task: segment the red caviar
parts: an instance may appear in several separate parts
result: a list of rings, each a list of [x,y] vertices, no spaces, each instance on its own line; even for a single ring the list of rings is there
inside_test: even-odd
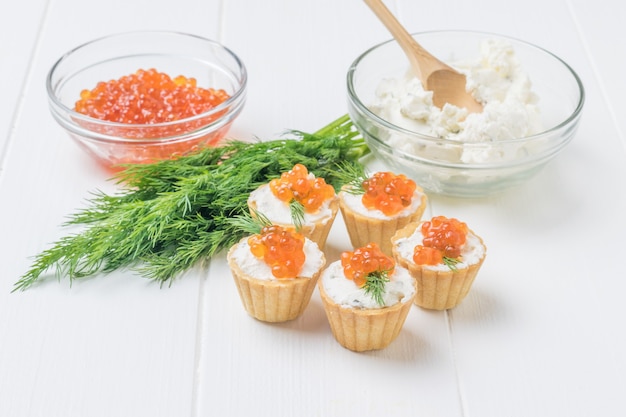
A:
[[[412,198],[416,188],[415,182],[402,174],[396,175],[390,172],[378,172],[364,181],[362,185],[365,192],[362,198],[363,205],[369,209],[378,209],[388,216],[396,214],[411,204]]]
[[[443,253],[439,249],[433,248],[426,246],[421,245],[417,245],[414,250],[413,260],[416,264],[421,265],[436,265],[443,262]]]
[[[134,163],[149,163],[163,159],[168,159],[195,151],[203,147],[217,144],[226,135],[232,120],[216,128],[211,124],[228,113],[228,108],[210,111],[231,97],[224,89],[203,88],[198,87],[196,79],[179,76],[172,79],[169,75],[153,69],[140,69],[134,73],[109,82],[100,82],[91,90],[86,89],[81,92],[80,98],[75,104],[75,111],[98,120],[97,122],[78,119],[77,122],[85,129],[102,134],[119,138],[117,143],[109,143],[102,153],[98,149],[94,154],[105,167],[114,171],[121,170],[121,164]],[[190,117],[209,112],[210,113],[190,121]],[[146,142],[146,139],[160,139]],[[111,125],[106,122],[120,124]],[[208,126],[206,130],[200,130]]]
[[[341,262],[345,277],[355,282],[358,287],[362,287],[365,285],[368,275],[374,272],[379,272],[386,271],[389,275],[393,274],[395,267],[395,261],[389,256],[383,253],[379,246],[375,243],[370,243],[363,247],[358,248],[353,251],[346,251],[341,254]]]
[[[262,227],[260,234],[254,235],[247,239],[251,253],[256,257],[263,260],[271,269],[273,276],[279,279],[290,278],[294,278],[298,276],[306,259],[304,249],[305,238],[300,234],[276,225]]]
[[[323,204],[327,200],[335,196],[335,192],[333,187],[325,182],[323,178],[309,176],[308,168],[301,164],[297,164],[289,171],[282,173],[280,178],[274,179],[270,181],[269,186],[273,194],[281,201],[289,203],[294,199],[303,205],[305,212],[312,213],[317,211]]]
[[[152,124],[169,122],[188,118],[208,111],[228,99],[229,95],[223,90],[207,89],[198,87],[196,79],[180,75],[172,79],[169,75],[153,69],[146,70],[140,69],[134,73],[109,82],[100,82],[91,90],[83,90],[74,108],[78,112],[102,120],[113,122],[129,124]]]
[[[444,216],[437,216],[430,220],[423,222],[421,226],[421,232],[423,236],[423,244],[415,246],[413,259],[416,264],[420,264],[435,265],[442,262],[443,257],[456,259],[460,256],[462,247],[466,241],[468,229],[467,225],[454,218],[448,218]]]

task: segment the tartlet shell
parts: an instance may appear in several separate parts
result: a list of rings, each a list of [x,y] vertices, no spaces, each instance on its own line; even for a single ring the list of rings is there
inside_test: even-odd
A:
[[[382,349],[386,347],[397,338],[405,322],[413,303],[414,295],[400,303],[395,304],[394,306],[377,309],[365,309],[345,307],[338,304],[329,297],[324,288],[323,282],[319,279],[318,287],[326,315],[330,325],[333,336],[341,346],[352,351],[359,352]]]
[[[375,242],[385,254],[392,256],[392,244],[391,239],[398,230],[411,223],[420,221],[426,208],[427,200],[426,194],[419,187],[418,190],[421,194],[421,205],[413,212],[403,216],[395,216],[388,219],[381,219],[368,217],[353,210],[348,206],[345,203],[341,193],[339,195],[339,205],[342,215],[352,246],[356,248],[365,246],[371,242]]]
[[[398,264],[409,270],[410,274],[415,278],[417,286],[417,292],[414,303],[423,308],[435,310],[445,310],[458,306],[468,294],[475,279],[486,257],[486,247],[482,239],[472,231],[467,231],[478,238],[485,249],[484,254],[478,262],[455,270],[438,271],[427,268],[401,256],[398,251],[396,243],[399,239],[405,238],[413,234],[422,222],[414,222],[397,231],[392,240],[394,258]]]
[[[300,316],[308,305],[326,260],[322,252],[322,267],[310,278],[298,278],[274,280],[261,280],[247,274],[241,269],[232,255],[239,242],[228,251],[227,260],[242,303],[248,314],[256,319],[266,322],[283,322],[293,320]]]

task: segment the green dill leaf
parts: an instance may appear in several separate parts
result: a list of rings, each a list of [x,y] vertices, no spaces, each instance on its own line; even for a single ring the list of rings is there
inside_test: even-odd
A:
[[[342,190],[346,191],[348,193],[356,195],[365,194],[365,189],[362,184],[368,177],[365,168],[362,164],[356,164],[345,162],[338,165],[336,175],[343,184]]]
[[[456,265],[461,261],[458,259],[445,256],[444,256],[442,260],[442,261],[450,270],[454,271],[458,270],[457,269]]]
[[[295,199],[292,199],[289,204],[290,213],[292,222],[294,224],[296,232],[300,231],[304,223],[305,219],[305,209],[303,204]]]
[[[259,217],[254,217],[248,213],[244,213],[233,217],[227,217],[223,218],[223,221],[230,226],[235,230],[239,231],[243,231],[250,235],[259,234],[261,231],[263,226],[263,222],[259,221]]]
[[[384,306],[385,302],[384,303],[383,295],[385,291],[385,286],[388,281],[389,283],[388,271],[376,271],[371,273],[366,277],[366,281],[364,285],[365,293],[370,295],[380,306]]]

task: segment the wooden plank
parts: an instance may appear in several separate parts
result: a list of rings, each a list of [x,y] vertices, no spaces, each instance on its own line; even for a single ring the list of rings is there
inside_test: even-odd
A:
[[[42,0],[32,1],[29,7],[12,7],[11,10],[0,14],[0,54],[2,65],[0,65],[0,91],[3,97],[0,101],[0,126],[0,169],[2,169],[2,162],[8,149],[12,125],[19,109],[20,97],[25,85],[33,48],[36,44],[41,22],[45,13],[46,2]],[[8,4],[3,7],[8,9]]]
[[[597,91],[606,102],[607,111],[616,127],[620,137],[626,149],[626,121],[623,116],[626,112],[626,104],[624,98],[626,94],[626,79],[623,75],[624,56],[621,52],[623,41],[615,32],[615,28],[620,27],[626,16],[626,6],[623,2],[613,3],[600,7],[596,4],[578,0],[572,0],[571,5],[571,15],[577,25],[588,62],[596,78],[597,85],[592,91]]]
[[[178,416],[191,414],[194,376],[199,279],[207,270],[195,270],[165,289],[125,270],[77,283],[70,288],[66,280],[59,283],[52,279],[23,293],[10,293],[13,284],[29,265],[29,258],[72,230],[59,227],[66,215],[84,205],[88,192],[97,189],[111,191],[115,188],[107,179],[109,175],[99,170],[70,140],[48,113],[44,81],[47,71],[61,54],[83,42],[112,33],[145,29],[179,30],[213,38],[219,36],[219,2],[121,1],[91,2],[60,0],[52,3],[42,27],[43,31],[24,94],[24,106],[16,127],[14,140],[0,177],[1,213],[0,220],[2,260],[0,270],[0,416]],[[44,3],[7,2],[1,13],[36,17],[42,13]],[[16,36],[12,41],[17,49],[28,51],[33,45],[30,36]]]

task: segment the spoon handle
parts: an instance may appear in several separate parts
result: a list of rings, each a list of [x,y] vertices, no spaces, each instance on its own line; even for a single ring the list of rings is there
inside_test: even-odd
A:
[[[391,33],[406,55],[414,73],[421,82],[425,90],[432,91],[432,100],[434,105],[441,108],[448,103],[465,108],[471,113],[480,113],[484,107],[466,89],[466,76],[439,60],[420,45],[407,31],[380,0],[363,0]]]
[[[436,70],[450,67],[440,61],[426,50],[416,41],[382,2],[381,0],[363,0],[386,27],[406,54],[414,71],[416,76],[426,85],[426,81],[430,73]]]

